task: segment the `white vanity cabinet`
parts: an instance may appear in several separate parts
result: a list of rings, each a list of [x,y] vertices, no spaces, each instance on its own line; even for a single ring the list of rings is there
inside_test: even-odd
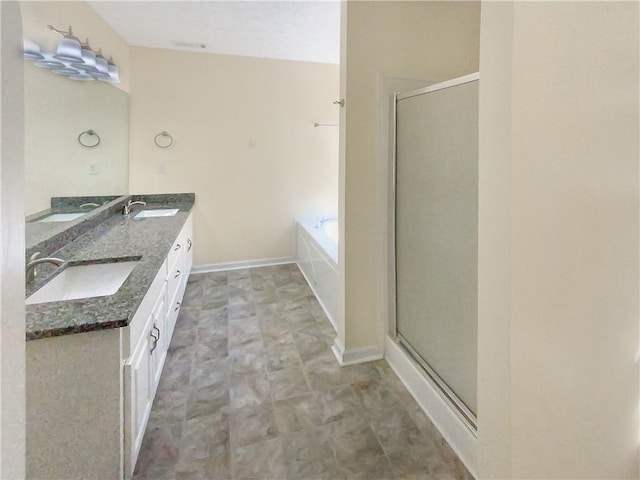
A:
[[[192,261],[192,219],[190,215],[160,268],[128,326],[29,341],[26,350],[27,426],[27,478],[70,479],[90,478],[129,479],[133,473],[183,297]]]
[[[190,215],[177,238],[129,327],[130,335],[129,343],[132,352],[124,364],[125,394],[124,411],[125,415],[124,436],[124,476],[127,480],[132,476],[157,388],[159,382],[184,293],[192,262],[192,216]]]

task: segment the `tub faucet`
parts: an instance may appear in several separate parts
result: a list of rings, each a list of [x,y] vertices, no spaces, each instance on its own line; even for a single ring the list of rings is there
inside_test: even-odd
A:
[[[129,202],[128,203],[124,205],[123,212],[124,215],[129,215],[131,212],[131,207],[134,205],[141,205],[146,206],[146,202],[142,201],[135,201],[129,200]]]
[[[36,252],[30,257],[30,261],[26,264],[25,275],[27,284],[35,279],[37,274],[36,270],[36,266],[45,263],[50,263],[55,265],[59,267],[65,263],[65,260],[58,258],[50,257],[40,258],[41,252]]]
[[[319,228],[323,226],[325,222],[336,220],[336,218],[323,216],[321,220],[315,226],[315,228]]]

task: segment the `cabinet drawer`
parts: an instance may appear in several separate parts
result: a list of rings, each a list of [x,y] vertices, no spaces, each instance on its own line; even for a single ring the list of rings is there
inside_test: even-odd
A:
[[[183,229],[183,233],[186,245],[185,258],[184,263],[186,273],[190,273],[193,259],[193,220],[193,214],[191,214],[188,219]]]
[[[167,284],[168,298],[171,299],[174,297],[179,285],[184,277],[189,275],[186,271],[185,273],[184,260],[185,255],[184,252],[179,255],[174,263],[173,267],[170,271],[167,278]]]
[[[172,334],[178,317],[181,304],[181,300],[177,297],[179,297],[176,291],[176,296],[174,297],[172,302],[169,304],[169,308],[167,312],[167,327],[168,331]]]
[[[184,275],[172,299],[169,304],[167,315],[167,329],[169,332],[173,332],[177,319],[188,280],[188,276]]]
[[[179,259],[181,254],[183,257],[183,271],[188,273],[190,269],[192,256],[193,256],[192,221],[192,214],[190,214],[179,234],[170,251],[168,257],[168,267],[170,271],[173,270],[175,264]]]
[[[182,231],[172,246],[167,258],[169,272],[174,269],[175,264],[179,257],[187,248],[186,242],[183,238]]]

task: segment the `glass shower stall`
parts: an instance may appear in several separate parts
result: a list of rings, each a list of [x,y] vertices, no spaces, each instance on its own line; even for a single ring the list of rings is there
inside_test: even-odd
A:
[[[477,276],[478,254],[478,105],[479,75],[472,74],[415,91],[395,95],[395,198],[393,251],[395,258],[395,323],[391,333],[421,367],[429,380],[474,433],[477,429]]]

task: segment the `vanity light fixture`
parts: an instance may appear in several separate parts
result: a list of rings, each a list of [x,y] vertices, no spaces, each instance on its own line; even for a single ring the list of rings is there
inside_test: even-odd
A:
[[[100,48],[96,54],[91,48],[88,39],[82,43],[74,36],[71,25],[68,31],[60,30],[48,24],[47,28],[63,36],[58,45],[55,55],[42,50],[40,46],[28,39],[24,39],[24,50],[23,55],[25,59],[34,60],[35,66],[51,69],[55,74],[63,75],[72,80],[85,81],[91,81],[97,79],[109,83],[120,83],[119,72],[111,56],[108,62]]]

